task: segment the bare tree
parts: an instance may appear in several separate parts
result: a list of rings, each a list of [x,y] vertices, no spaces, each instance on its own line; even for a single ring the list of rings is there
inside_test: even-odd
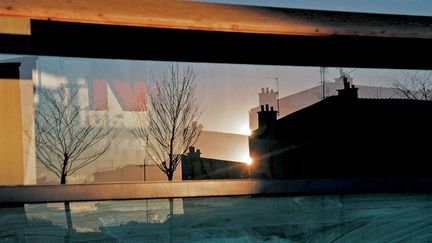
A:
[[[197,120],[201,113],[196,102],[196,97],[195,74],[191,66],[180,69],[178,65],[172,64],[167,72],[158,78],[152,78],[156,88],[148,92],[148,106],[146,103],[146,96],[142,93],[138,96],[139,104],[143,106],[147,105],[147,111],[143,114],[136,116],[134,127],[131,133],[142,143],[146,150],[147,156],[153,163],[157,165],[162,172],[165,173],[169,181],[171,181],[175,171],[181,160],[182,155],[185,154],[189,147],[194,145],[200,135],[201,127],[197,125]]]
[[[432,72],[418,71],[413,73],[411,72],[406,72],[402,80],[392,80],[392,86],[396,89],[398,94],[403,97],[408,99],[419,100],[432,100]]]
[[[71,175],[98,159],[101,155],[107,151],[111,143],[111,135],[116,135],[116,128],[107,128],[104,116],[95,116],[94,120],[91,125],[89,120],[80,118],[82,108],[77,104],[78,89],[70,89],[61,88],[53,90],[43,89],[38,89],[38,97],[39,99],[35,113],[35,127],[36,135],[35,139],[36,151],[36,159],[59,178],[61,184],[66,184],[67,176]]]

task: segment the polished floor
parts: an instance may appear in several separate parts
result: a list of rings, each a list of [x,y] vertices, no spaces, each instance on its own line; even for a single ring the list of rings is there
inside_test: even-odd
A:
[[[30,204],[21,207],[0,208],[0,242],[74,242],[78,241],[109,242],[402,242],[432,242],[432,194],[373,194],[371,195],[342,195],[279,197],[230,197],[142,200],[83,202],[70,203],[70,210],[65,210],[64,203]]]

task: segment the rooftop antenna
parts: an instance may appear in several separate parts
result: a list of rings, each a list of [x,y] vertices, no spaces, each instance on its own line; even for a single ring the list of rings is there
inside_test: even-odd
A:
[[[348,72],[344,72],[342,67],[341,69],[340,67],[339,71],[340,73],[340,78],[347,77],[349,76],[347,75],[349,75],[355,71],[357,70],[355,69],[354,69]]]
[[[270,79],[276,80],[276,93],[277,109],[277,113],[278,117],[280,115],[279,98],[279,77],[275,77],[271,78],[267,78]]]
[[[327,67],[320,67],[320,76],[322,88],[322,99],[325,99],[326,97],[325,88],[326,82],[325,78],[325,74]],[[340,71],[341,75],[343,72],[343,71],[341,68]]]

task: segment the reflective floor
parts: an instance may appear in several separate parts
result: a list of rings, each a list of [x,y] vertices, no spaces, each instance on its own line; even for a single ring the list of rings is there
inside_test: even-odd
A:
[[[145,242],[324,242],[432,242],[432,194],[384,194],[382,195],[344,195],[285,197],[231,197],[175,199],[112,201],[70,203],[69,208],[62,203],[34,204],[11,208],[0,208],[0,242],[60,242],[64,241]]]

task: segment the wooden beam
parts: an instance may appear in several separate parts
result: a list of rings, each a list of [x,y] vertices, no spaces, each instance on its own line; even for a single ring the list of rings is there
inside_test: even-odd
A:
[[[166,0],[76,0],[72,1],[64,0],[40,0],[36,1],[22,0],[5,0],[0,2],[0,16],[16,16],[34,19],[65,21],[70,22],[151,27],[221,31],[271,34],[318,36],[340,35],[389,37],[416,38],[432,38],[432,17],[353,13],[326,11],[306,10],[234,5]]]

